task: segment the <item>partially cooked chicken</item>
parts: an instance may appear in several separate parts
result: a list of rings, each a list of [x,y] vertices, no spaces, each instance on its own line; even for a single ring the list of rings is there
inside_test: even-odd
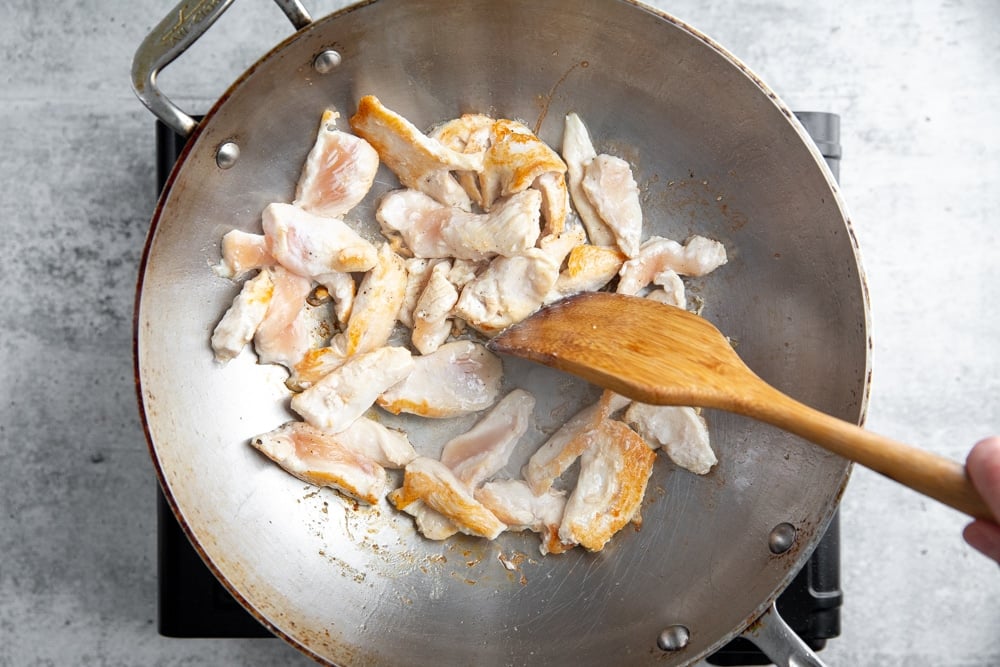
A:
[[[645,443],[642,438],[622,422],[608,419],[603,421],[590,437],[588,446],[580,457],[580,472],[576,485],[567,501],[558,535],[561,541],[568,544],[578,544],[591,551],[600,551],[611,537],[623,527],[637,518],[656,455]]]
[[[431,354],[414,356],[413,370],[403,380],[387,389],[378,399],[378,405],[395,414],[402,412],[433,418],[448,418],[480,411],[490,407],[496,402],[502,378],[501,360],[480,344],[465,339],[444,344]]]
[[[419,191],[408,189],[388,193],[381,201],[376,216],[387,235],[400,234],[406,247],[417,257],[430,258],[457,258],[477,261],[500,255],[510,256],[518,254],[534,246],[539,234],[539,220],[541,196],[537,190],[528,190],[506,199],[486,214],[471,213],[452,206],[445,206]]]
[[[504,328],[525,318],[541,306],[557,281],[559,274],[559,267],[548,254],[538,248],[532,248],[519,255],[512,257],[497,257],[490,263],[489,267],[464,287],[453,311],[475,329],[492,336]]]
[[[262,271],[255,277],[245,282],[229,308],[214,330],[210,341],[217,361],[224,362],[236,357],[252,339],[268,310],[274,288],[269,271]]]
[[[278,265],[267,269],[273,284],[273,288],[266,315],[257,328],[253,340],[259,363],[264,364],[276,363],[291,368],[300,361],[310,346],[310,324],[305,311],[306,300],[312,289],[312,284],[309,279],[295,274]]]
[[[313,426],[334,433],[345,430],[374,404],[378,396],[408,375],[414,366],[410,351],[401,347],[383,347],[376,350],[351,357],[342,365],[302,392],[292,397],[291,408]]]
[[[614,235],[618,246],[625,255],[632,258],[638,253],[642,235],[643,217],[638,188],[632,174],[631,166],[620,158],[603,154],[595,157],[585,165],[582,186],[583,191],[597,213]]]
[[[450,149],[419,131],[412,123],[383,105],[376,97],[369,95],[360,99],[357,112],[350,120],[350,124],[356,133],[365,139],[374,147],[382,161],[394,172],[404,186],[421,191],[443,204],[471,210],[471,200],[450,172],[451,170],[481,172],[483,168],[483,155],[478,153],[461,153]]]
[[[475,497],[508,526],[507,530],[514,532],[528,530],[541,534],[540,550],[542,554],[564,552],[567,546],[559,540],[558,531],[561,524],[566,503],[565,492],[550,490],[536,496],[525,481],[508,479],[487,482],[475,491]]]
[[[445,444],[440,459],[468,488],[475,489],[506,466],[516,445],[529,426],[535,403],[534,396],[521,389],[515,389],[505,396],[489,413],[467,432],[456,437]]]
[[[683,246],[675,241],[655,235],[642,244],[637,255],[625,262],[620,270],[620,279],[617,291],[624,294],[636,294],[652,283],[664,284],[672,278],[664,274],[668,271],[687,276],[702,276],[727,263],[726,249],[720,242],[699,236],[692,236]]]
[[[221,261],[216,267],[216,273],[221,277],[238,280],[250,271],[273,265],[275,261],[268,249],[266,239],[263,235],[246,232],[237,229],[233,229],[224,235],[221,242]]]
[[[274,202],[265,208],[262,214],[262,225],[270,254],[284,267],[300,276],[322,280],[323,275],[333,272],[365,272],[376,264],[376,249],[340,219],[317,216],[293,205]]]
[[[373,351],[387,344],[396,323],[406,290],[407,276],[404,261],[384,243],[378,251],[376,266],[366,274],[359,287],[347,328],[343,335],[345,339],[343,346],[347,356]]]
[[[339,441],[338,437],[301,422],[289,422],[274,430],[251,439],[252,445],[294,476],[309,484],[334,488],[351,497],[369,504],[376,504],[387,490],[388,478],[384,469],[370,458],[354,451]]]
[[[655,448],[661,447],[672,461],[679,466],[700,475],[707,474],[717,462],[717,458],[711,446],[707,426],[704,419],[695,409],[688,407],[662,406],[651,405],[634,402],[625,413],[625,420],[640,434],[650,447]]]
[[[403,485],[389,494],[389,500],[399,509],[405,511],[408,506],[417,501],[422,501],[425,505],[444,516],[460,531],[466,534],[494,539],[506,529],[506,525],[481,503],[475,499],[471,492],[444,463],[425,457],[418,457],[406,466]]]
[[[340,114],[330,110],[323,113],[314,145],[307,157],[297,185],[294,204],[314,214],[334,218],[342,216],[363,200],[372,186],[379,164],[378,154],[372,146],[362,138],[336,129],[336,121]]]

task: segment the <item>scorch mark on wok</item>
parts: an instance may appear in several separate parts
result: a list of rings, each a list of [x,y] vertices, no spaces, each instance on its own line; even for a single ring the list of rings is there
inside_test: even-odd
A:
[[[577,67],[584,69],[589,68],[589,61],[584,60],[575,63],[555,82],[546,95],[538,97],[541,104],[541,109],[540,114],[533,128],[533,132],[537,135],[546,117],[553,98],[557,90]]]

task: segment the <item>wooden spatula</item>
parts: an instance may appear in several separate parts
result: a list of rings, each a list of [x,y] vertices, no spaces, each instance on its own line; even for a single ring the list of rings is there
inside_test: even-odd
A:
[[[488,344],[495,351],[526,358],[576,375],[643,403],[714,408],[745,415],[789,431],[973,517],[996,521],[959,463],[873,433],[799,403],[767,384],[745,365],[723,335],[708,321],[685,310],[641,298],[607,293],[585,293],[557,302],[502,332]]]

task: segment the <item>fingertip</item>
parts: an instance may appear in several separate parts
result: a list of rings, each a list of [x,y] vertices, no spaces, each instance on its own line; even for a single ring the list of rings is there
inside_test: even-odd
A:
[[[1000,526],[980,519],[967,525],[963,531],[963,537],[970,546],[1000,564]]]

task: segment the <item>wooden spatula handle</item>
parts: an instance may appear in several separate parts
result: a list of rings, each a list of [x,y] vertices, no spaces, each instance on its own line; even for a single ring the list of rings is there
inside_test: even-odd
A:
[[[802,437],[832,452],[856,462],[925,495],[976,518],[997,522],[985,502],[973,486],[963,465],[932,453],[871,432],[811,408],[761,382],[759,395],[755,395],[738,411],[757,418]]]

